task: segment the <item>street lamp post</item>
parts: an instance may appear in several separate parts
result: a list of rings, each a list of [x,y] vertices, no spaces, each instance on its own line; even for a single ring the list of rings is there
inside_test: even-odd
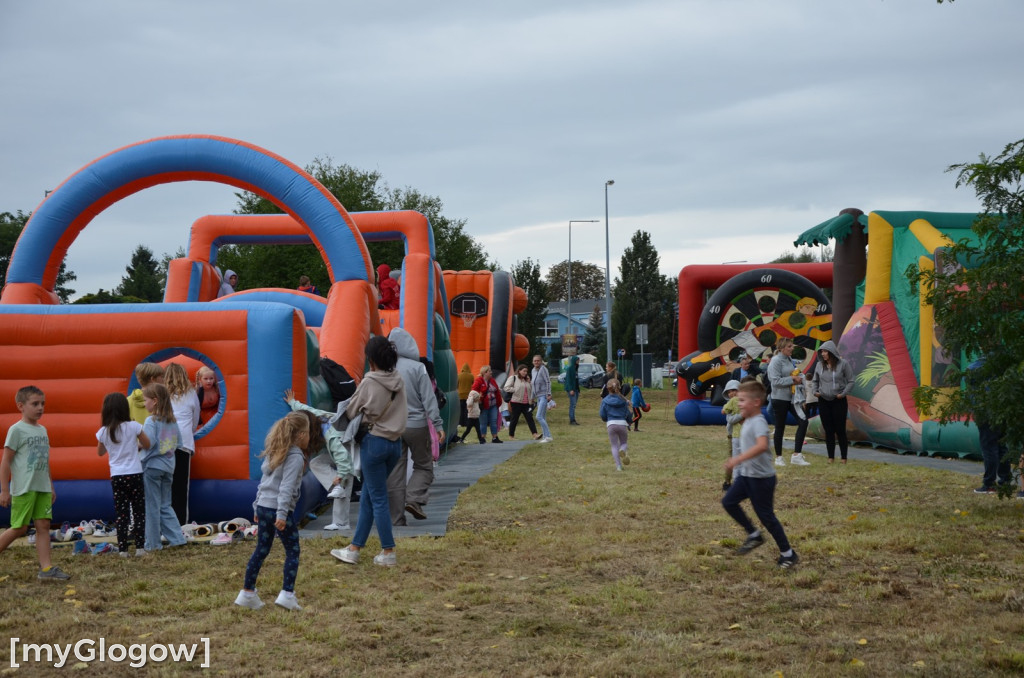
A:
[[[605,184],[605,205],[606,239],[606,279],[605,283],[606,301],[606,314],[607,318],[606,325],[606,351],[607,355],[606,362],[611,362],[613,353],[612,344],[612,325],[611,308],[610,285],[610,255],[608,205],[608,187],[614,184],[614,180],[608,180]]]
[[[595,223],[599,221],[595,219],[593,220],[569,220],[569,254],[567,274],[567,298],[566,313],[568,322],[566,334],[573,334],[571,322],[571,268],[572,264],[571,251],[571,227],[573,223]]]

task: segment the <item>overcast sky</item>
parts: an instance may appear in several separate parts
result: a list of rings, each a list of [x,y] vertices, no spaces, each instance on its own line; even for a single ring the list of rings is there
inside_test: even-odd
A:
[[[647,230],[661,255],[661,272],[674,277],[685,264],[770,260],[791,247],[796,235],[848,207],[876,210],[976,211],[978,202],[970,189],[956,189],[946,166],[996,152],[1024,134],[1024,71],[1020,64],[1024,3],[1020,0],[962,0],[942,6],[931,0],[723,0],[440,2],[99,1],[0,2],[0,76],[5,100],[0,109],[0,211],[34,210],[48,190],[94,159],[127,144],[165,135],[199,133],[241,138],[304,166],[318,156],[381,173],[390,186],[408,186],[443,199],[446,216],[467,219],[466,229],[504,269],[529,256],[546,268],[568,257],[568,220],[599,219],[601,223],[573,225],[572,256],[604,267],[605,180],[615,180],[608,193],[612,271],[635,230]],[[158,255],[186,246],[190,223],[206,214],[228,213],[236,206],[233,187],[192,182],[151,188],[111,207],[88,225],[68,252],[79,294],[117,286],[136,244],[146,244]]]

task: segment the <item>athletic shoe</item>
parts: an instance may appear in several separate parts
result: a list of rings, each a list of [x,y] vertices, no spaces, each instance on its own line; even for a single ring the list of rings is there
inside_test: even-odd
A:
[[[350,524],[341,524],[331,523],[323,527],[324,530],[334,531],[343,530],[347,530],[351,529]]]
[[[244,538],[243,533],[239,531],[229,533],[225,532],[217,535],[210,543],[213,545],[229,545]]]
[[[790,464],[800,466],[809,466],[810,464],[804,457],[802,454],[797,454],[795,453],[791,455]]]
[[[551,437],[544,437],[541,441],[541,442],[548,443],[553,442],[553,438]]]
[[[236,518],[229,521],[222,521],[218,526],[220,532],[225,533],[232,533],[243,530],[251,526],[251,522],[244,518]]]
[[[36,578],[43,580],[69,580],[71,576],[64,572],[57,566],[52,566],[47,570],[39,570]]]
[[[417,520],[425,520],[427,516],[420,506],[412,503],[407,503],[404,508],[408,512],[414,516]]]
[[[233,604],[253,610],[257,610],[262,609],[265,605],[259,597],[257,591],[248,592],[243,589],[239,593]]]
[[[196,533],[199,526],[194,522],[181,525],[182,534],[186,541],[189,542],[195,541],[196,537]]]
[[[997,492],[996,488],[993,486],[983,486],[974,490],[974,493],[979,494],[993,494]]]
[[[550,442],[550,439],[546,437],[535,438],[535,442],[542,443],[546,443]]]
[[[503,441],[497,437],[493,437],[491,441],[493,443],[502,443],[505,441]]]
[[[739,555],[744,555],[764,544],[764,537],[760,533],[755,536],[748,536],[747,538],[741,546],[737,548],[736,553]]]
[[[579,425],[579,423],[577,421],[573,420],[571,422],[570,420],[570,425]]]
[[[93,534],[94,530],[94,526],[92,523],[82,520],[80,525],[74,528],[73,529],[87,536]]]
[[[289,610],[298,611],[302,609],[298,602],[294,592],[282,590],[275,601],[275,604]]]
[[[83,540],[79,540],[74,543],[73,554],[76,555],[86,555],[91,554],[92,550],[89,543]]]
[[[621,455],[621,460],[623,465],[630,465],[630,459],[627,453],[624,451]]]
[[[251,540],[256,538],[258,534],[258,525],[251,525],[241,531],[244,540]]]
[[[780,455],[775,457],[775,465],[780,467],[784,467],[786,465],[784,460],[782,456]]]
[[[331,550],[329,554],[344,562],[350,564],[357,564],[360,556],[360,550],[343,547],[345,548]]]
[[[116,527],[105,523],[94,524],[93,536],[111,538],[116,538],[117,533],[116,531]]]
[[[343,488],[341,484],[334,484],[331,488],[327,495],[328,498],[341,498],[343,495]]]
[[[396,553],[393,551],[389,553],[382,552],[375,556],[373,560],[375,565],[386,567],[394,567],[397,563]]]
[[[796,565],[799,561],[799,557],[794,550],[789,557],[780,555],[777,561],[778,566],[783,569],[789,569]]]
[[[112,544],[108,542],[103,542],[93,546],[93,555],[98,555],[110,553],[118,552],[118,549]]]
[[[36,542],[36,532],[35,528],[30,528],[27,533],[27,541],[29,545],[34,545]]]

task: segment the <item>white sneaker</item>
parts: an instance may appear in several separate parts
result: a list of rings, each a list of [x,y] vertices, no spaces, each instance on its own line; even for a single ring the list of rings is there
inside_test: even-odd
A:
[[[551,437],[544,437],[541,441],[541,442],[548,443],[553,442],[553,438]]]
[[[331,488],[327,495],[328,498],[339,498],[343,496],[343,488],[341,484],[334,484]]]
[[[248,592],[243,589],[239,593],[234,602],[236,605],[254,610],[262,609],[265,605],[259,597],[257,591]]]
[[[352,549],[345,547],[344,548],[331,550],[330,554],[341,561],[350,564],[357,564],[359,560],[360,550]]]
[[[781,467],[782,467],[786,465],[784,460],[782,456],[781,455],[775,457],[775,465]]]
[[[543,437],[535,439],[535,442],[540,443],[547,443],[551,440],[550,439]]]
[[[351,529],[350,524],[341,524],[331,523],[323,527],[324,530],[334,531],[341,530],[346,530]]]
[[[800,466],[808,466],[811,464],[803,456],[802,454],[791,454],[790,464]]]
[[[281,590],[274,604],[287,609],[297,611],[302,609],[298,602],[294,592],[290,592],[283,590]]]
[[[382,552],[375,556],[373,560],[374,564],[385,567],[394,567],[397,563],[396,553],[393,551],[389,553]]]

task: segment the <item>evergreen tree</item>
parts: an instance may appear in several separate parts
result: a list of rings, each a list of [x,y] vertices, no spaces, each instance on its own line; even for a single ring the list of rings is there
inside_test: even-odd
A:
[[[598,357],[599,361],[603,359],[606,355],[607,339],[601,306],[595,305],[589,319],[587,329],[579,344],[579,352],[592,354]]]
[[[675,281],[659,273],[660,257],[651,242],[650,234],[638,230],[632,237],[630,246],[626,248],[620,261],[620,278],[616,277],[613,295],[612,324],[614,348],[624,348],[630,353],[639,352],[640,348],[636,341],[636,324],[648,324],[648,342],[644,347],[644,352],[666,357],[674,334],[673,328],[676,321],[672,309],[677,296]]]
[[[160,266],[154,257],[152,250],[140,244],[133,253],[130,265],[126,267],[127,276],[123,277],[120,286],[115,290],[115,294],[125,297],[135,297],[154,304],[163,300],[163,286],[161,282]]]

